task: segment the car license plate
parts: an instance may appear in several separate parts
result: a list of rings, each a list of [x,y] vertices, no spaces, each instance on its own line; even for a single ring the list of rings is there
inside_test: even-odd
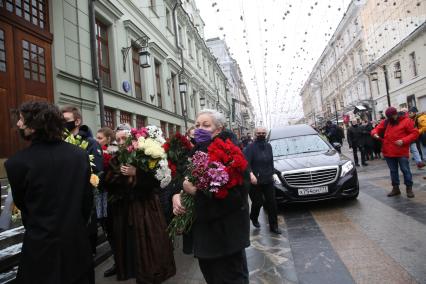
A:
[[[320,187],[308,188],[298,189],[298,193],[300,196],[309,195],[313,195],[323,193],[327,193],[328,191],[328,187],[326,186],[322,186],[324,187]]]

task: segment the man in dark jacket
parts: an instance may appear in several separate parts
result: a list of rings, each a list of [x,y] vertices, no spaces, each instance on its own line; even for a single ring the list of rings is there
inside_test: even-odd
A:
[[[23,223],[26,230],[23,239],[22,252],[17,277],[17,283],[69,284],[94,283],[94,274],[87,229],[86,225],[91,212],[93,201],[93,192],[89,181],[91,172],[87,153],[77,147],[62,141],[63,127],[63,119],[58,107],[44,102],[27,102],[20,107],[20,119],[17,124],[22,138],[31,141],[31,145],[27,148],[20,151],[6,161],[5,165],[15,204],[21,211]]]
[[[83,140],[88,142],[88,145],[86,149],[87,154],[94,157],[93,161],[94,167],[92,167],[94,173],[100,175],[102,179],[102,174],[103,168],[103,161],[102,150],[100,146],[97,142],[93,137],[92,133],[88,126],[82,124],[82,116],[80,112],[76,107],[70,106],[66,106],[61,109],[63,115],[66,122],[65,125],[69,132],[75,136],[80,136]],[[93,255],[97,254],[96,253],[97,239],[97,220],[96,211],[94,207],[89,227],[89,237],[91,242],[91,246]]]
[[[277,216],[277,209],[275,197],[275,190],[273,186],[273,180],[274,168],[272,148],[270,144],[266,140],[267,129],[263,127],[257,127],[255,131],[256,140],[245,149],[244,153],[249,164],[252,187],[250,191],[250,196],[252,203],[250,218],[253,224],[257,228],[261,227],[258,221],[261,206],[266,205],[270,227],[270,231],[276,234],[282,234],[278,227]]]
[[[359,167],[358,150],[360,151],[362,165],[366,166],[366,160],[364,148],[361,143],[362,139],[362,132],[361,128],[358,124],[358,120],[354,119],[352,122],[352,126],[348,129],[348,133],[347,133],[349,148],[351,148],[353,152],[354,161],[356,166]]]

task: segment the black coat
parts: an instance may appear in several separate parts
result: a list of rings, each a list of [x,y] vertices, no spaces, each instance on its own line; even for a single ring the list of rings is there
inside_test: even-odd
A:
[[[354,125],[350,127],[347,132],[348,143],[350,147],[361,147],[362,137],[362,130],[360,126],[358,125]]]
[[[249,234],[250,227],[249,220],[248,192],[249,186],[248,171],[245,177],[245,184],[229,190],[227,198],[221,199],[217,199],[208,197],[203,193],[197,192],[195,196],[195,211],[196,219],[192,227],[194,253],[195,257],[202,259],[215,259],[228,256],[240,251],[250,245]],[[208,144],[199,144],[193,150],[207,151]],[[230,138],[226,135],[218,135],[222,138]]]
[[[244,153],[249,165],[249,170],[253,172],[256,177],[259,184],[269,184],[273,182],[274,167],[272,147],[270,144],[265,141],[257,141],[257,140],[245,148]]]
[[[19,283],[43,284],[74,283],[78,281],[92,269],[92,258],[86,225],[89,218],[93,203],[93,192],[90,183],[90,166],[87,153],[77,147],[62,141],[48,143],[40,142],[33,142],[31,146],[19,152],[5,162],[5,166],[16,206],[21,210],[23,223],[26,230],[24,234],[21,258],[17,278]]]
[[[374,141],[371,135],[371,132],[373,129],[372,125],[369,123],[370,124],[360,126],[362,135],[361,142],[362,146],[366,148],[371,149],[374,147]]]

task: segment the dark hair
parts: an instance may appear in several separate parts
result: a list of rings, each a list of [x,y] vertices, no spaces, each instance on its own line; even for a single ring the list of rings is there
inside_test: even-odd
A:
[[[71,106],[65,106],[61,108],[61,112],[63,113],[67,112],[71,112],[72,113],[75,120],[78,119],[82,120],[82,116],[80,111],[77,107]]]
[[[46,142],[58,141],[63,139],[64,127],[64,121],[63,116],[59,109],[56,105],[50,103],[38,101],[30,101],[22,104],[19,109],[20,113],[24,119],[24,125],[31,129],[35,130],[32,136],[31,140],[36,140]]]

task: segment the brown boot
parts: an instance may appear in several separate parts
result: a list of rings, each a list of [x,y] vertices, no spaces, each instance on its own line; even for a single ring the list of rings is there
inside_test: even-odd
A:
[[[412,186],[408,186],[406,187],[407,197],[410,198],[414,198],[415,196],[412,189]]]
[[[392,191],[390,193],[389,192],[387,196],[390,197],[398,195],[402,194],[401,193],[398,185],[394,185],[396,186],[393,186]]]

